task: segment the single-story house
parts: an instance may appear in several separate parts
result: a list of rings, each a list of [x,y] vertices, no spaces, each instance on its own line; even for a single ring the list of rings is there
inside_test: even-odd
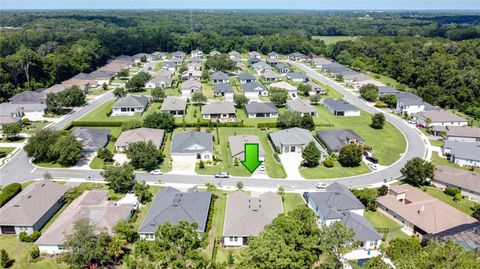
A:
[[[480,129],[479,127],[469,126],[447,126],[446,129],[447,136],[446,136],[445,140],[464,142],[480,142]]]
[[[169,60],[171,61],[169,62],[172,62],[176,64],[178,66],[184,63],[182,62],[184,61],[183,58],[173,58]]]
[[[417,124],[425,127],[442,126],[464,126],[468,125],[468,120],[449,111],[443,110],[438,110],[434,111],[424,111],[416,113],[414,116]]]
[[[260,53],[255,51],[252,51],[248,53],[248,56],[251,58],[256,58],[261,59],[261,55]]]
[[[329,151],[337,152],[346,145],[350,144],[354,144],[363,146],[365,143],[363,139],[356,133],[350,129],[335,129],[331,130],[327,130],[317,131],[316,135],[319,140],[324,144]]]
[[[189,63],[201,63],[202,61],[201,57],[193,57],[189,59]]]
[[[138,231],[141,239],[148,240],[155,240],[155,234],[159,226],[168,223],[175,225],[181,221],[185,221],[191,223],[195,223],[198,225],[197,232],[201,233],[206,232],[207,223],[212,196],[211,192],[199,192],[191,190],[187,192],[182,192],[172,187],[168,187],[158,192],[145,218]]]
[[[280,54],[279,54],[276,52],[273,51],[267,54],[267,55],[269,59],[278,59],[280,58]]]
[[[275,64],[275,67],[280,74],[285,74],[289,73],[292,69],[291,68],[288,64],[282,62]]]
[[[174,73],[176,70],[177,64],[175,62],[169,61],[167,62],[165,62],[162,67],[162,70],[167,70],[171,73]]]
[[[167,59],[167,54],[163,52],[155,52],[151,54],[153,55],[151,56],[153,56],[155,60],[163,60]]]
[[[292,98],[296,98],[298,94],[297,93],[297,88],[289,83],[288,82],[280,81],[281,82],[276,82],[269,85],[270,88],[276,88],[283,89],[287,90],[289,94]]]
[[[282,200],[281,196],[272,192],[263,193],[255,197],[250,196],[248,193],[241,191],[236,191],[228,196],[227,201],[223,231],[223,242],[225,246],[243,246],[248,244],[248,240],[253,236],[257,236],[263,231],[264,227],[272,222],[276,217],[284,212]]]
[[[297,61],[301,61],[307,58],[306,57],[304,54],[303,54],[299,52],[293,52],[295,53],[288,54],[287,57],[290,60]]]
[[[141,53],[139,53],[133,56],[133,58],[135,63],[137,63],[141,62],[142,58],[144,58],[146,62],[149,62],[153,61],[153,55],[149,54]]]
[[[177,51],[173,53],[172,54],[172,58],[181,59],[183,60],[186,56],[186,53],[185,53],[181,51]]]
[[[49,93],[57,93],[62,92],[68,88],[72,87],[70,85],[60,84],[56,84],[48,88],[41,91],[43,93],[46,95]]]
[[[191,157],[196,160],[213,160],[213,138],[212,134],[208,133],[189,131],[186,132],[178,133],[174,135],[172,142],[171,149],[171,155],[173,159],[176,156],[180,156]]]
[[[261,59],[256,57],[251,57],[248,59],[248,63],[250,63],[252,65],[261,61]]]
[[[202,76],[202,72],[198,70],[197,70],[190,69],[186,71],[181,75],[182,80],[193,80],[200,81]]]
[[[160,109],[160,112],[169,113],[175,117],[176,116],[184,116],[186,113],[187,102],[187,98],[183,97],[167,96],[164,100]]]
[[[223,96],[233,98],[233,90],[232,86],[228,83],[217,83],[219,84],[214,84],[213,87],[214,95],[217,96]]]
[[[443,152],[446,157],[451,161],[461,166],[475,166],[480,167],[480,142],[462,142],[446,140],[443,147]]]
[[[346,186],[338,183],[333,183],[326,187],[326,191],[318,192],[305,192],[304,197],[308,205],[315,213],[319,217],[317,223],[320,227],[323,224],[329,225],[335,222],[340,221],[346,228],[353,229],[355,233],[354,240],[361,242],[361,247],[365,250],[370,250],[379,249],[381,244],[382,238],[376,230],[363,216],[365,207],[351,192]]]
[[[378,91],[379,95],[380,98],[385,96],[386,95],[395,95],[395,96],[401,92],[397,90],[392,87],[388,86],[377,86]]]
[[[254,82],[256,82],[256,78],[253,74],[247,73],[243,73],[238,75],[238,78],[241,84],[249,83]]]
[[[457,188],[460,189],[462,196],[465,196],[475,200],[480,201],[480,174],[470,171],[457,169],[452,167],[444,166],[440,166],[435,168],[434,177],[430,180],[436,186],[443,189],[447,187]]]
[[[311,87],[311,91],[309,93],[310,97],[312,95],[319,94],[323,95],[327,93],[326,90],[319,85],[311,81],[307,81],[309,82],[305,83]]]
[[[0,208],[0,234],[14,234],[19,235],[22,231],[29,235],[36,231],[40,230],[55,214],[63,205],[63,197],[68,188],[67,186],[56,183],[49,180],[41,180],[31,184]]]
[[[202,67],[201,63],[191,62],[193,63],[188,63],[187,65],[187,69],[190,71],[196,70],[194,71],[200,71]]]
[[[97,87],[98,85],[96,80],[89,74],[83,73],[79,73],[71,78],[62,82],[62,84],[72,86],[76,85],[80,87],[81,89],[85,89],[89,87]]]
[[[359,116],[360,114],[360,110],[346,101],[342,99],[333,99],[329,98],[324,100],[323,104],[326,109],[330,111],[333,115],[338,116]]]
[[[268,96],[268,90],[261,84],[257,82],[251,82],[247,83],[244,83],[242,86],[245,96],[251,98],[257,96]]]
[[[24,91],[17,94],[9,99],[9,103],[12,104],[18,105],[23,108],[23,117],[27,118],[31,120],[38,120],[43,118],[46,108],[46,94],[42,92],[28,91]]]
[[[259,61],[261,62],[258,62],[252,65],[252,68],[258,72],[265,72],[266,70],[270,70],[273,68],[265,62],[263,61]]]
[[[81,127],[74,130],[72,134],[80,141],[82,142],[82,150],[85,152],[95,152],[99,149],[103,148],[107,145],[110,138],[110,129],[97,129]]]
[[[2,126],[7,124],[16,123],[21,124],[21,121],[25,114],[23,107],[21,105],[8,103],[1,103],[0,106],[0,125]]]
[[[167,88],[172,86],[172,79],[170,75],[165,75],[164,76],[165,72],[160,72],[158,73],[153,75],[153,76],[145,85],[145,87],[149,89],[154,88]],[[170,72],[166,70],[165,70],[163,71]]]
[[[241,54],[239,52],[235,51],[232,51],[228,53],[229,57],[232,58],[241,58]]]
[[[279,80],[280,79],[280,75],[271,70],[266,70],[262,75],[265,81],[270,82],[274,82]]]
[[[323,69],[323,66],[326,65],[331,64],[332,62],[326,58],[320,57],[316,56],[318,57],[313,57],[311,61],[314,68],[321,69]]]
[[[102,85],[106,84],[106,85],[110,84],[110,79],[111,79],[116,76],[116,74],[120,71],[110,71],[99,69],[95,71],[90,73],[89,76],[91,79],[91,80],[95,81],[97,85]],[[79,87],[84,91],[88,89],[85,87]]]
[[[267,58],[266,63],[273,67],[275,67],[278,63],[282,63],[280,59],[275,59]]]
[[[200,81],[194,80],[188,80],[184,82],[183,81],[180,87],[182,92],[182,96],[188,96],[193,93],[196,93],[201,92],[202,88],[202,85]]]
[[[127,203],[120,203],[116,201],[112,201],[108,200],[108,191],[100,190],[87,190],[70,204],[39,238],[35,243],[39,248],[41,253],[54,254],[65,252],[66,250],[63,245],[66,236],[72,233],[76,222],[81,219],[87,219],[94,226],[97,231],[104,231],[111,235],[114,233],[113,228],[120,220],[128,220],[132,215],[136,206],[135,204]]]
[[[293,72],[295,73],[291,73],[287,74],[287,77],[288,79],[293,81],[294,82],[306,82],[310,79],[309,78],[305,73],[297,72]]]
[[[229,146],[230,152],[232,159],[236,158],[240,161],[244,161],[245,160],[244,156],[245,150],[245,144],[249,143],[258,144],[259,146],[259,160],[264,162],[265,158],[265,152],[258,136],[252,135],[237,135],[235,136],[229,136],[228,139]]]
[[[289,100],[286,105],[287,107],[290,111],[299,113],[303,116],[308,114],[314,117],[317,116],[318,113],[315,107],[312,106],[307,100],[301,99],[295,99],[293,100]]]
[[[248,116],[248,118],[277,118],[279,114],[278,110],[272,102],[260,102],[252,101],[245,105],[245,109]]]
[[[242,62],[240,61],[235,63],[235,68],[241,71],[243,71],[247,70],[247,66]]]
[[[328,155],[326,151],[317,141],[308,130],[296,127],[294,128],[286,129],[273,132],[269,134],[271,141],[274,147],[280,154],[294,152],[301,153],[304,148],[311,142],[313,141],[317,147],[322,153],[322,159]]]
[[[200,50],[196,49],[192,51],[191,52],[191,57],[193,58],[197,57],[202,58],[203,56],[203,52]]]
[[[115,102],[112,106],[112,112],[111,116],[132,116],[136,113],[142,113],[146,110],[149,103],[149,99],[147,96],[139,95],[128,95],[121,98]]]
[[[228,83],[228,75],[223,72],[219,71],[217,71],[211,75],[211,79],[213,80],[213,83]]]
[[[214,101],[203,106],[201,112],[203,119],[216,121],[223,122],[232,122],[236,121],[236,114],[235,108],[233,102],[227,101]]]
[[[142,68],[142,70],[143,72],[152,73],[154,69],[157,64],[156,62],[149,62],[145,64],[144,64]]]
[[[242,62],[243,64],[243,59],[240,57],[230,57],[230,59],[236,63]]]
[[[345,83],[354,85],[355,86],[361,85],[360,84],[361,82],[366,81],[371,81],[371,78],[368,76],[362,73],[358,72],[351,72],[353,73],[345,74],[343,78]]]
[[[159,129],[147,128],[138,128],[122,132],[115,142],[115,151],[119,153],[124,152],[128,149],[129,145],[138,142],[152,142],[155,147],[159,149],[163,143],[164,135],[164,130]]]
[[[463,225],[477,222],[476,219],[441,201],[414,187],[407,184],[401,185],[390,185],[388,194],[377,198],[378,211],[384,214],[403,226],[402,230],[410,234],[415,234],[419,236],[423,236],[429,234],[433,234]]]

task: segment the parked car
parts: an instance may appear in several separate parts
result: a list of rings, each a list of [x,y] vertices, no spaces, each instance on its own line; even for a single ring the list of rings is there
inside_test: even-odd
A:
[[[324,188],[328,187],[329,184],[327,183],[317,183],[316,188],[319,189],[326,189]]]
[[[367,160],[372,163],[377,164],[378,164],[378,159],[373,156],[366,156],[366,160]]]
[[[378,167],[376,163],[368,162],[367,165],[373,170],[377,170],[378,168]]]
[[[372,156],[372,153],[368,151],[365,150],[363,153],[363,154],[365,157]]]
[[[215,174],[215,178],[228,178],[230,177],[228,172],[219,172]]]
[[[260,171],[265,171],[265,166],[263,164],[259,167]]]
[[[161,175],[164,173],[160,170],[153,170],[149,172],[151,173],[149,174],[156,175]]]

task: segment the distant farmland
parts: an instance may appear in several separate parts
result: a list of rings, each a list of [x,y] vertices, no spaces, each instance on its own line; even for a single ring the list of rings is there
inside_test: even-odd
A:
[[[316,39],[323,40],[327,45],[329,44],[333,44],[340,41],[356,40],[357,39],[361,37],[359,36],[314,36],[311,38]]]

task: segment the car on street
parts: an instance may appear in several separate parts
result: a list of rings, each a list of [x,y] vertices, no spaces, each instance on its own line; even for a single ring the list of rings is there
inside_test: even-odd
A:
[[[215,174],[215,178],[229,178],[230,176],[228,172],[219,172]]]
[[[326,189],[324,188],[328,187],[329,184],[327,183],[317,183],[316,186],[317,189]]]
[[[160,170],[153,170],[149,172],[151,173],[149,174],[154,175],[161,175],[164,173]]]

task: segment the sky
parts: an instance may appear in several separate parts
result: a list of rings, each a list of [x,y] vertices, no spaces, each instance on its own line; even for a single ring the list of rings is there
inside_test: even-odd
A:
[[[480,10],[480,0],[349,0],[250,0],[157,0],[0,0],[0,10],[5,9],[299,9],[322,10]]]

